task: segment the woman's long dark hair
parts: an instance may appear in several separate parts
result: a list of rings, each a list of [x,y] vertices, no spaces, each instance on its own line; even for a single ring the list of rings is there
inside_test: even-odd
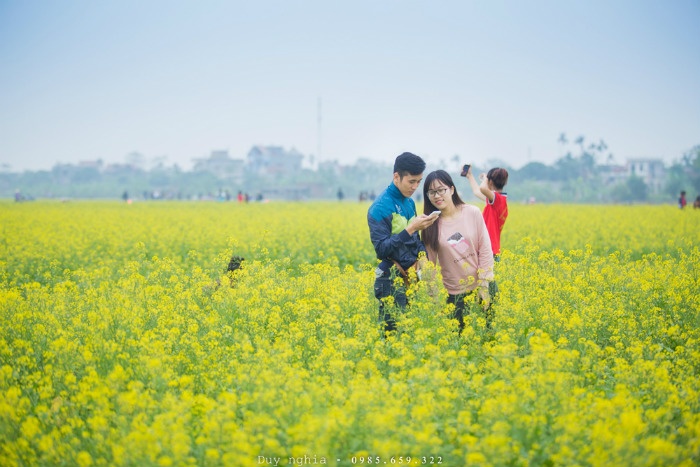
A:
[[[423,187],[424,213],[429,214],[434,211],[438,210],[432,203],[431,198],[427,195],[432,184],[436,179],[449,188],[454,188],[452,196],[452,200],[455,207],[465,204],[459,195],[457,190],[451,177],[445,170],[437,170],[428,174],[424,180]],[[438,251],[439,239],[439,219],[421,232],[421,239],[425,245],[434,251]]]

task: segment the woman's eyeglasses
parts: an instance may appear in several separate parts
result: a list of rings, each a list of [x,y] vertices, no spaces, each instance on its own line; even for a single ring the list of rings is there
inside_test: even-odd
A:
[[[448,188],[444,187],[446,188],[442,188],[435,190],[428,190],[427,194],[428,194],[429,197],[433,198],[438,195],[441,196],[442,196],[447,192]]]

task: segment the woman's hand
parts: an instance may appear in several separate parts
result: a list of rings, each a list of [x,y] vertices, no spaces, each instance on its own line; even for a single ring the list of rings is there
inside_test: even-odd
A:
[[[488,286],[484,287],[478,287],[477,293],[479,297],[482,308],[486,311],[490,307],[491,303],[491,299]]]

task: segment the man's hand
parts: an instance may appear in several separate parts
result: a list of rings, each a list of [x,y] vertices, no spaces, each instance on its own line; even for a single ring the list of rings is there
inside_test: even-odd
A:
[[[436,221],[439,216],[436,215],[430,216],[422,214],[413,219],[406,228],[406,231],[411,235],[416,232],[424,229],[431,225]]]

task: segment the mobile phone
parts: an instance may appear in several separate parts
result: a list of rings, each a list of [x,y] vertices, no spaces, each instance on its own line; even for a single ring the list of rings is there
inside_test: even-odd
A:
[[[460,174],[460,176],[466,177],[468,172],[470,168],[470,164],[464,164],[462,170],[462,171]]]
[[[441,212],[440,210],[436,210],[432,212],[431,212],[429,216],[437,217],[438,216],[442,213]]]

